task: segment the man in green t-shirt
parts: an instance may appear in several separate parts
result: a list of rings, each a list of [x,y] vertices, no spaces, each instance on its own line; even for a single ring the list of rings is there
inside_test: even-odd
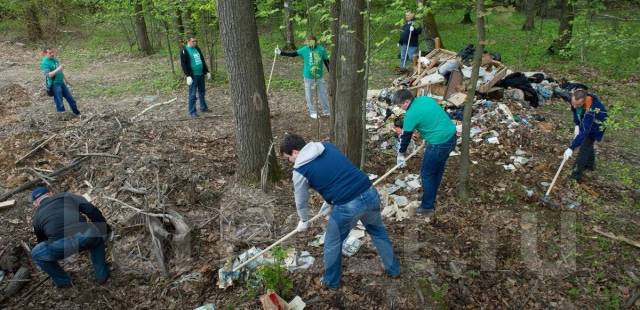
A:
[[[46,87],[52,92],[57,112],[63,113],[65,110],[63,103],[63,98],[66,100],[74,115],[79,116],[80,112],[77,107],[76,102],[67,86],[68,82],[63,72],[63,65],[55,57],[53,49],[47,47],[42,50],[43,57],[40,63],[40,68],[44,75],[45,79]]]
[[[197,45],[197,40],[191,36],[185,46],[181,51],[181,65],[187,80],[187,85],[189,86],[188,97],[188,111],[191,117],[193,118],[197,117],[196,108],[195,109],[196,93],[197,93],[199,99],[201,112],[208,112],[208,108],[205,99],[205,85],[204,76],[206,75],[207,79],[211,79],[211,75],[208,70],[207,66],[201,51]]]
[[[315,35],[308,35],[305,41],[305,45],[296,51],[288,52],[284,52],[277,48],[274,50],[277,55],[292,57],[302,56],[304,61],[303,68],[303,74],[305,89],[305,96],[309,112],[311,118],[317,119],[318,115],[313,102],[313,97],[312,86],[315,81],[322,109],[322,116],[329,116],[330,113],[327,94],[326,83],[323,78],[323,62],[329,71],[329,58],[326,50],[322,45],[318,45]]]
[[[392,101],[406,111],[404,118],[403,129],[400,148],[398,154],[397,163],[404,165],[405,161],[405,153],[414,131],[418,131],[422,139],[428,144],[425,150],[421,170],[423,193],[421,207],[417,209],[417,214],[429,216],[434,213],[436,197],[446,166],[447,159],[456,146],[456,128],[449,116],[437,103],[434,99],[424,96],[415,97],[408,89],[401,89],[394,94]]]

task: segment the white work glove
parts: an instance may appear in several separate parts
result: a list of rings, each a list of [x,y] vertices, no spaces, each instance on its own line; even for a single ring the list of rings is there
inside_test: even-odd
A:
[[[281,51],[277,46],[274,50],[275,55],[280,55],[281,53]]]
[[[406,167],[406,159],[404,154],[402,153],[398,153],[397,158],[397,165],[400,165],[400,168],[402,168]]]
[[[298,223],[296,230],[299,232],[302,232],[307,230],[309,226],[308,222],[300,220]]]
[[[206,76],[208,80],[211,80],[211,73],[207,73]]]
[[[415,29],[413,25],[411,25],[410,28],[410,32],[413,32]]]
[[[579,134],[579,126],[576,125],[574,129],[574,138],[578,136],[577,135]]]
[[[565,160],[567,160],[572,156],[573,152],[574,151],[570,148],[567,148],[565,151],[563,156]]]
[[[329,216],[332,211],[332,205],[327,203],[328,202],[324,202],[319,212],[321,214],[324,216]]]
[[[190,76],[187,76],[186,82],[188,83],[186,84],[190,86],[191,84],[192,86],[193,80]]]

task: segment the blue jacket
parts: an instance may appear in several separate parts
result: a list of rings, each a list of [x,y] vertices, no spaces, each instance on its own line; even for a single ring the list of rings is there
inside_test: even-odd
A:
[[[411,32],[410,31],[410,27],[413,23],[415,21],[409,21],[404,24],[401,29],[401,34],[398,43],[400,45],[406,45],[409,40],[409,34],[411,33],[411,37],[410,40],[409,45],[413,47],[418,47],[419,45],[419,35],[420,35],[422,31],[422,27],[415,27],[413,32]]]
[[[327,203],[334,205],[344,204],[356,198],[370,188],[372,184],[367,175],[355,166],[351,162],[336,146],[330,143],[310,142],[305,145],[299,153],[294,164],[293,178],[295,202],[298,214],[301,220],[305,221],[309,220],[308,208],[309,188],[315,189]]]
[[[581,114],[577,109],[572,106],[571,108],[573,115],[574,124],[579,127],[579,133],[573,140],[570,146],[571,149],[574,150],[579,147],[587,136],[591,137],[594,141],[601,141],[605,130],[600,126],[607,119],[607,111],[603,104],[596,95],[590,94],[584,101],[588,103],[589,98],[591,98],[591,104],[586,109],[582,109]]]

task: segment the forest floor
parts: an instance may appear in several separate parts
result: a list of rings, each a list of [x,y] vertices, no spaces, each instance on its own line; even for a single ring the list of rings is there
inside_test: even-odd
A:
[[[187,309],[211,302],[219,308],[260,308],[257,296],[240,280],[224,291],[216,288],[217,272],[227,258],[255,246],[264,247],[296,227],[296,219],[288,163],[280,161],[286,176],[268,195],[255,188],[238,185],[234,180],[236,165],[233,118],[227,86],[218,80],[208,84],[207,101],[212,112],[193,120],[187,116],[185,87],[130,88],[140,81],[158,78],[155,68],[167,65],[161,56],[142,58],[117,54],[98,57],[83,63],[70,63],[71,56],[61,59],[74,89],[82,117],[63,120],[57,116],[51,99],[42,93],[37,48],[6,41],[0,42],[0,109],[0,188],[5,192],[34,177],[31,169],[54,170],[69,163],[81,153],[116,153],[120,158],[91,157],[75,170],[57,179],[53,189],[91,195],[94,203],[117,228],[119,236],[109,247],[109,259],[115,266],[111,279],[103,286],[93,283],[91,265],[86,254],[74,256],[64,263],[76,286],[65,290],[56,290],[46,277],[24,257],[23,262],[32,268],[32,279],[21,292],[1,305],[7,308],[121,309],[126,308],[154,308]],[[618,308],[640,291],[640,249],[595,233],[594,227],[640,241],[640,195],[636,175],[639,165],[637,142],[623,147],[638,132],[610,133],[620,139],[607,139],[598,146],[598,168],[582,186],[568,180],[568,167],[561,176],[552,195],[555,200],[576,202],[576,209],[564,202],[559,210],[538,205],[537,201],[543,190],[541,182],[550,182],[573,130],[569,111],[563,103],[553,102],[534,111],[544,117],[552,130],[531,129],[505,145],[522,147],[534,160],[512,173],[495,164],[509,160],[511,150],[484,144],[472,153],[471,200],[462,204],[455,195],[459,156],[450,158],[438,198],[438,215],[430,221],[409,218],[401,222],[385,221],[402,267],[402,276],[394,280],[384,275],[371,241],[367,241],[355,256],[343,259],[343,287],[337,291],[323,290],[318,281],[322,273],[322,249],[308,246],[308,242],[323,229],[320,224],[284,243],[284,247],[310,251],[317,261],[309,269],[288,274],[294,281],[292,296],[298,295],[313,309],[371,308],[384,309],[463,308]],[[112,197],[143,210],[174,210],[184,216],[193,228],[188,254],[166,246],[169,277],[163,276],[153,256],[148,235],[131,210],[104,197]],[[269,96],[275,142],[280,141],[285,132],[295,132],[316,140],[316,124],[307,116],[301,83],[275,88]],[[33,246],[29,190],[15,195],[16,206],[1,210],[0,250],[23,240]],[[364,171],[380,175],[395,164],[395,159],[372,147]],[[277,65],[276,79],[283,81],[300,75],[300,60],[284,60]],[[395,77],[388,64],[371,69],[377,76],[371,88],[387,87]],[[14,161],[51,135],[57,135],[41,150],[16,165]],[[167,101],[175,97],[177,101],[150,111],[135,120],[130,119],[151,104]],[[589,69],[578,69],[572,74],[590,80],[603,79]],[[419,173],[419,157],[400,174]],[[638,77],[614,83],[632,90]],[[326,118],[322,125],[320,139],[328,138]],[[530,68],[561,76],[551,68]],[[627,170],[614,170],[613,163],[622,163]],[[534,198],[527,197],[525,188],[535,190]],[[83,50],[66,51],[81,58]],[[415,200],[421,193],[406,193]],[[263,59],[266,68],[271,61],[268,56]]]

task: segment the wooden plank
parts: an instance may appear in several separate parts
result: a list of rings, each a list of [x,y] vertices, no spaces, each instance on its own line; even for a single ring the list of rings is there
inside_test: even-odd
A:
[[[507,75],[507,70],[509,70],[505,67],[502,68],[498,70],[498,71],[493,78],[489,81],[481,85],[478,91],[481,93],[486,93],[493,88],[493,86],[501,80]]]
[[[6,208],[11,206],[15,205],[15,200],[11,199],[13,200],[9,200],[1,202],[0,203],[0,209]]]

